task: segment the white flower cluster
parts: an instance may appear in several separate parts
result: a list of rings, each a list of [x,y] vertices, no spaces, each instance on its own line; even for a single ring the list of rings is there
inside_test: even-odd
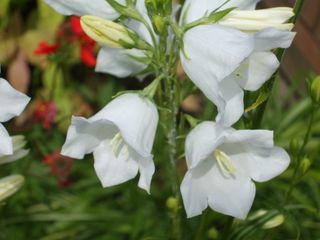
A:
[[[263,10],[254,10],[259,0],[186,0],[182,8],[179,26],[187,28],[183,35],[180,59],[184,70],[193,83],[217,106],[218,112],[215,122],[203,122],[193,129],[187,137],[185,147],[188,170],[181,185],[181,191],[188,218],[201,214],[208,206],[218,212],[243,219],[250,209],[255,195],[255,186],[253,181],[261,182],[269,180],[283,172],[288,167],[290,160],[288,155],[283,149],[273,146],[273,131],[259,130],[236,130],[231,127],[244,114],[244,90],[256,91],[269,79],[279,66],[279,61],[272,51],[277,48],[289,48],[295,35],[291,30],[293,25],[286,22],[293,16],[292,8],[278,8]],[[88,119],[73,117],[62,153],[73,158],[83,158],[84,154],[93,153],[95,161],[94,168],[104,187],[119,184],[133,178],[140,172],[139,186],[149,192],[151,179],[155,169],[151,152],[158,121],[158,115],[156,107],[151,101],[137,94],[123,94],[112,101],[96,115]],[[132,39],[124,37],[122,28],[114,27],[110,24],[104,24],[98,19],[116,20],[120,15],[104,0],[44,0],[60,13],[67,15],[92,15],[96,17],[82,17],[84,27],[94,26],[96,31],[86,32],[100,42],[102,47],[98,55],[96,71],[107,73],[120,77],[142,74],[148,65],[135,59],[147,57],[143,48],[126,49],[118,46],[122,44],[133,44]],[[127,20],[126,27],[137,35],[152,48],[159,39],[150,33],[152,26],[144,0],[136,0],[135,7],[147,25],[133,18]],[[202,19],[210,18],[214,12],[228,10],[231,11],[218,21],[205,24],[192,24]],[[126,0],[117,0],[121,7],[126,5]]]

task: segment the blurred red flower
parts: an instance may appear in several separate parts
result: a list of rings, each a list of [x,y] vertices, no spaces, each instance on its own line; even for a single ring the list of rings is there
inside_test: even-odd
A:
[[[55,103],[51,101],[40,101],[36,103],[34,114],[34,117],[36,121],[41,121],[45,129],[50,129],[52,126],[55,120],[57,113],[57,108]]]
[[[43,157],[43,163],[45,163],[50,169],[50,173],[54,176],[55,176],[57,180],[57,184],[61,187],[69,187],[71,184],[70,176],[72,171],[73,165],[74,160],[71,158],[63,156],[59,153],[61,152],[57,150]]]
[[[81,26],[80,19],[80,17],[76,16],[71,16],[69,19],[69,23],[72,31],[77,38],[80,44],[80,48],[81,58],[83,63],[88,66],[93,67],[96,65],[96,59],[94,55],[94,50],[96,46],[96,42],[89,37],[83,30]]]
[[[39,43],[37,48],[34,50],[34,54],[37,55],[47,55],[52,54],[57,52],[57,51],[60,47],[60,45],[56,43],[51,45],[47,42],[45,41],[43,41]]]

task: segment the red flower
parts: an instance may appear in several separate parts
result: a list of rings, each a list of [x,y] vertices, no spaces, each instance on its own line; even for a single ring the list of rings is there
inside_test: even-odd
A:
[[[93,67],[96,65],[96,58],[95,58],[93,49],[89,47],[85,46],[81,46],[80,48],[81,54],[81,58],[83,63],[88,66]]]
[[[74,16],[73,16],[69,18],[69,22],[71,29],[71,30],[80,44],[80,47],[81,59],[84,64],[90,67],[94,67],[96,64],[96,59],[94,54],[94,50],[96,46],[96,42],[89,37],[83,30],[81,26],[80,19],[80,17]]]
[[[57,184],[61,187],[67,187],[71,185],[70,176],[72,171],[73,163],[73,159],[68,157],[62,156],[58,150],[57,150],[45,156],[44,155],[43,161],[50,169],[51,174],[56,177],[57,181]]]
[[[71,16],[69,19],[69,23],[72,31],[75,35],[80,37],[85,34],[81,26],[80,19],[80,17],[75,16]]]
[[[47,55],[55,53],[60,47],[60,45],[56,43],[57,44],[53,44],[51,45],[47,43],[49,42],[43,41],[39,43],[37,48],[34,50],[34,54],[37,55]]]
[[[57,33],[58,38],[60,41],[64,41],[68,42],[72,44],[76,43],[79,44],[79,48],[81,59],[83,63],[84,64],[90,67],[94,67],[96,64],[95,52],[96,42],[87,35],[86,34],[83,30],[81,26],[80,19],[80,17],[76,16],[71,16],[66,24],[61,26],[61,27]]]
[[[41,121],[45,129],[50,129],[52,126],[55,120],[57,113],[57,108],[55,103],[50,101],[39,101],[36,106],[34,114],[35,120]]]

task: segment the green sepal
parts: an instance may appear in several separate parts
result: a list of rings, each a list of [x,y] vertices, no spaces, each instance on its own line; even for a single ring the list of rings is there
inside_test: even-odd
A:
[[[202,18],[187,24],[184,27],[184,32],[185,32],[196,26],[203,25],[213,24],[221,20],[222,19],[236,8],[230,8],[220,11],[213,11],[208,17],[204,17]]]
[[[164,77],[165,76],[161,75],[159,76],[150,83],[147,87],[143,89],[142,94],[147,97],[151,99],[153,99],[156,92],[157,92],[158,88],[159,85],[161,81]]]
[[[194,117],[188,114],[184,114],[184,117],[188,123],[189,123],[192,128],[196,127],[200,121],[201,120],[197,119]]]
[[[269,97],[271,94],[269,90],[265,87],[262,87],[261,91],[260,91],[258,96],[254,103],[250,106],[245,109],[245,113],[247,113],[256,109],[262,104],[267,101]]]
[[[140,90],[124,90],[126,91],[121,91],[117,92],[113,97],[112,95],[112,99],[116,98],[124,94],[131,93],[139,94],[140,96],[141,92]]]
[[[106,0],[110,5],[113,8],[122,15],[126,17],[131,18],[137,20],[141,22],[143,22],[143,19],[139,12],[136,9],[132,1],[126,1],[127,5],[127,6],[122,5],[120,4],[115,0]]]

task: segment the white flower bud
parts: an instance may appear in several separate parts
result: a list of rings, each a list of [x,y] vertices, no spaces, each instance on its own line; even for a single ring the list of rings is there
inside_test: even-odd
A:
[[[20,188],[24,182],[24,177],[21,175],[11,175],[0,180],[0,202],[7,198],[13,194],[20,189]]]

